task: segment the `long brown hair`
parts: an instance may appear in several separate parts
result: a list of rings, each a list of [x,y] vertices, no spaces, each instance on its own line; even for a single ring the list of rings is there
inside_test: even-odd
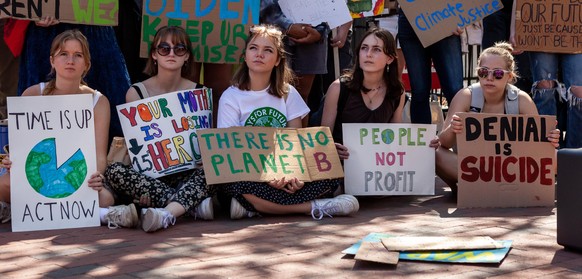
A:
[[[85,77],[91,66],[91,57],[89,49],[89,45],[86,37],[77,29],[68,30],[61,33],[54,38],[51,45],[50,53],[50,57],[54,59],[60,52],[64,46],[67,41],[72,40],[76,40],[80,43],[82,50],[83,58],[87,68],[82,75],[81,84],[87,85],[83,78]],[[53,94],[56,88],[56,73],[53,67],[48,75],[53,77],[46,85],[41,95],[49,95]]]
[[[294,78],[293,72],[287,64],[286,53],[284,48],[283,33],[276,27],[272,25],[261,24],[250,28],[250,33],[245,43],[245,48],[241,56],[242,61],[246,53],[246,49],[251,41],[258,36],[269,38],[275,46],[279,60],[279,64],[273,68],[270,77],[270,86],[267,92],[270,94],[280,98],[285,96],[289,91],[289,85],[293,82]],[[241,64],[241,65],[234,75],[231,81],[233,85],[242,90],[250,90],[250,81],[249,68],[245,60]]]
[[[144,71],[144,73],[150,76],[154,76],[158,74],[158,69],[157,62],[153,58],[153,54],[156,50],[156,47],[163,41],[170,37],[174,45],[179,44],[183,44],[187,49],[187,54],[189,54],[188,60],[186,61],[181,69],[181,76],[187,79],[191,79],[192,71],[194,60],[192,49],[192,45],[189,37],[185,30],[179,26],[164,26],[159,29],[156,33],[152,42],[150,46],[148,58]]]

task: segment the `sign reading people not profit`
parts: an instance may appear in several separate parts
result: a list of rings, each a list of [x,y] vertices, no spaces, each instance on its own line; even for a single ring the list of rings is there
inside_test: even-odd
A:
[[[96,164],[93,102],[91,94],[77,94],[79,95],[60,96],[7,97],[9,127],[10,157],[12,164],[10,180],[11,191],[12,231],[28,231],[99,226],[99,208],[97,192],[87,186],[87,181],[97,168]]]
[[[142,28],[140,57],[147,57],[150,45],[158,29],[166,25],[184,27],[192,43],[194,59],[198,62],[223,63],[238,63],[247,38],[250,26],[259,24],[259,18],[260,0],[201,0],[193,1],[171,0],[148,0],[143,3]]]
[[[343,177],[343,173],[340,161],[330,131],[328,127],[318,127],[298,129],[288,129],[261,127],[232,127],[234,128],[207,129],[199,132],[200,147],[205,168],[206,180],[208,184],[214,184],[241,181],[270,181],[274,179],[288,178],[297,178],[302,181],[311,181]]]
[[[428,145],[436,134],[436,125],[418,124],[343,124],[343,140],[350,153],[349,158],[344,161],[345,173],[345,190],[347,194],[358,195],[434,195],[435,177],[435,150]]]
[[[458,185],[458,208],[479,207],[509,207],[554,206],[554,182],[556,162],[556,150],[549,142],[547,136],[555,126],[556,121],[554,116],[521,115],[508,115],[464,113],[459,114],[465,127],[465,132],[457,135],[459,180]]]
[[[50,16],[62,22],[95,25],[114,26],[118,24],[118,13],[119,5],[118,0],[57,0],[51,1],[13,0],[0,1],[0,18],[10,17],[20,19],[38,20]]]
[[[464,28],[473,23],[481,20],[485,17],[503,8],[502,0],[407,0],[398,2],[415,32],[424,47],[427,47],[436,42],[450,35],[459,28]]]
[[[582,0],[547,0],[543,1],[535,0],[516,0],[516,42],[518,50],[564,53],[582,53]]]
[[[202,160],[198,146],[199,130],[212,127],[212,109],[213,105],[211,90],[207,88],[201,89],[192,89],[168,93],[124,104],[118,105],[117,110],[133,167],[137,171],[151,177],[155,178],[193,168]]]

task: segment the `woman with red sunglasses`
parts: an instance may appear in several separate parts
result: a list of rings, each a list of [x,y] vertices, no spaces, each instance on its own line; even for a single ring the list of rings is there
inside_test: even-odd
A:
[[[479,78],[479,82],[462,89],[456,94],[451,103],[444,124],[444,128],[439,135],[440,145],[436,153],[436,174],[450,186],[454,194],[456,193],[456,185],[458,180],[457,155],[451,148],[456,145],[456,135],[463,132],[464,126],[457,113],[468,112],[502,114],[538,114],[537,108],[529,95],[525,92],[513,86],[518,76],[515,70],[515,62],[512,54],[513,48],[509,43],[501,42],[485,50],[479,55],[476,71]],[[550,132],[547,139],[557,148],[560,131],[556,129]]]

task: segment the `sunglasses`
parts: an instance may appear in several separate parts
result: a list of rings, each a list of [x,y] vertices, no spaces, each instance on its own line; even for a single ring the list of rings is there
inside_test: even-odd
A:
[[[186,46],[182,44],[178,44],[173,47],[166,43],[160,43],[156,48],[158,54],[162,56],[168,56],[173,49],[175,55],[178,56],[184,56],[187,52],[188,50]]]
[[[483,78],[488,78],[491,73],[492,73],[494,78],[498,80],[503,78],[505,74],[505,73],[509,73],[509,71],[500,69],[496,69],[490,70],[491,69],[480,67],[482,68],[477,68],[477,73],[478,77]]]

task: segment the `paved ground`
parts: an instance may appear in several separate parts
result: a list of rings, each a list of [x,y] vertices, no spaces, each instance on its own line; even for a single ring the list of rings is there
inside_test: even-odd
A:
[[[222,213],[213,221],[195,221],[189,218],[182,219],[172,228],[151,234],[135,229],[110,230],[106,227],[21,233],[11,233],[9,224],[0,224],[0,278],[64,278],[68,277],[147,278],[197,277],[204,278],[350,278],[354,277],[383,278],[405,277],[420,278],[476,278],[493,277],[516,278],[582,278],[582,254],[566,251],[556,243],[556,208],[482,209],[457,209],[448,189],[437,180],[437,195],[429,197],[392,197],[360,199],[361,211],[353,217],[339,217],[315,221],[306,216],[268,217],[231,221]],[[513,247],[506,259],[499,265],[467,265],[401,261],[397,266],[390,266],[360,262],[340,252],[370,232],[382,232],[403,236],[476,236],[487,235],[500,240],[513,240]]]

